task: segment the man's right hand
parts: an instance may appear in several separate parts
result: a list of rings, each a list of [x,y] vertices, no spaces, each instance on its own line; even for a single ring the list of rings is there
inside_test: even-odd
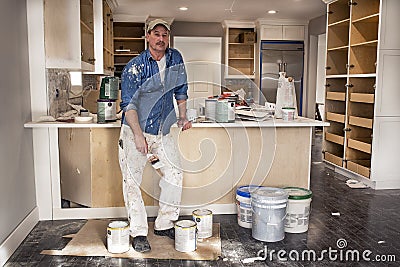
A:
[[[147,154],[148,152],[148,145],[146,140],[143,134],[141,135],[135,135],[135,138],[134,138],[136,149],[140,152],[144,154]]]

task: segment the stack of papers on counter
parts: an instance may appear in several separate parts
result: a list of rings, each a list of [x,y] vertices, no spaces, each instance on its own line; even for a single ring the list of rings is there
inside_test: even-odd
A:
[[[273,113],[271,110],[265,109],[261,109],[257,108],[255,109],[247,107],[237,107],[235,111],[237,117],[244,120],[261,121],[262,121],[273,118]]]

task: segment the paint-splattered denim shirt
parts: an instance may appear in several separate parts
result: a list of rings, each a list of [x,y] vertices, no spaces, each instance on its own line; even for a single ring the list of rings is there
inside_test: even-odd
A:
[[[140,125],[143,132],[155,135],[160,134],[166,135],[170,132],[170,128],[177,120],[173,100],[173,96],[177,100],[183,100],[188,98],[187,91],[187,75],[181,54],[175,49],[171,48],[167,48],[166,53],[166,66],[164,78],[164,83],[162,83],[157,62],[152,57],[148,50],[143,51],[140,55],[130,60],[123,70],[121,78],[121,96],[122,100],[120,106],[123,111],[133,110],[137,111]],[[127,124],[126,120],[123,115],[123,123]]]

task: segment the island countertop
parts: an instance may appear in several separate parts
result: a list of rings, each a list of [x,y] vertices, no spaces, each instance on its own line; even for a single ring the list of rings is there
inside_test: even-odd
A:
[[[299,117],[292,121],[285,121],[281,119],[275,119],[273,118],[258,122],[256,121],[240,120],[230,123],[204,122],[196,122],[191,125],[195,128],[226,128],[249,127],[304,127],[325,126],[329,126],[329,123],[315,120],[303,117]],[[72,123],[62,122],[29,122],[24,124],[24,127],[29,128],[118,128],[121,126],[121,122],[122,121],[118,120],[114,122],[102,123],[78,123],[70,122]],[[177,127],[175,124],[173,127]]]

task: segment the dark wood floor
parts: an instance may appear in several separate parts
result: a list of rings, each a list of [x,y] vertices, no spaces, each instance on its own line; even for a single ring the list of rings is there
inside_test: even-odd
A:
[[[297,266],[399,266],[400,256],[400,190],[351,189],[344,182],[348,179],[335,173],[324,165],[321,159],[321,135],[317,134],[314,139],[311,174],[311,188],[313,192],[312,207],[308,232],[300,234],[286,234],[284,241],[272,243],[266,243],[258,241],[252,238],[250,229],[241,228],[237,223],[237,217],[233,215],[214,215],[214,221],[221,224],[222,257],[215,261],[160,260],[154,259],[141,260],[100,257],[41,256],[40,252],[45,249],[63,249],[69,240],[61,237],[64,235],[77,232],[84,224],[84,220],[41,221],[37,225],[4,266],[120,266]],[[256,257],[258,252],[267,248],[268,255],[272,255],[272,262],[269,256],[264,260],[247,264],[243,263],[243,258]],[[279,249],[286,253],[278,255]]]

